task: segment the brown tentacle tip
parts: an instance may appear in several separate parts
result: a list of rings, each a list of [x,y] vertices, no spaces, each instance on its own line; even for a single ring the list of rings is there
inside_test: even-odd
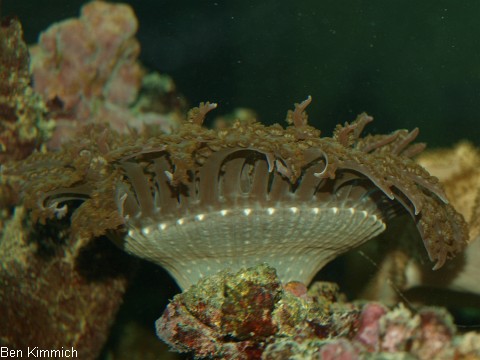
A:
[[[288,111],[286,120],[288,124],[292,124],[296,127],[301,127],[305,125],[307,125],[308,117],[308,116],[305,110],[307,106],[311,103],[312,99],[313,98],[309,95],[305,100],[300,103],[295,103],[295,108],[293,111],[291,110]]]
[[[356,143],[360,138],[362,132],[367,124],[373,121],[373,117],[370,116],[365,113],[362,113],[357,117],[355,121],[350,124],[347,122],[343,125],[337,125],[334,131],[333,138],[337,140],[341,144],[345,147],[349,147]]]
[[[202,125],[205,119],[206,114],[211,111],[217,108],[217,104],[215,103],[205,102],[201,102],[198,107],[193,108],[188,112],[187,117],[187,121],[194,124],[201,125]]]

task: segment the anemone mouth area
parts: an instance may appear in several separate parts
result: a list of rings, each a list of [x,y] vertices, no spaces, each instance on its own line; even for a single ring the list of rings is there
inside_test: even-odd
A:
[[[342,206],[315,207],[307,206],[282,206],[272,207],[245,207],[198,213],[169,221],[157,221],[150,219],[142,222],[142,226],[129,227],[124,243],[125,250],[140,257],[154,262],[164,267],[184,290],[204,277],[226,269],[236,271],[241,268],[254,266],[261,263],[266,263],[276,268],[280,279],[284,282],[297,281],[308,284],[316,273],[328,262],[342,253],[363,243],[385,230],[385,224],[379,213],[371,209]]]

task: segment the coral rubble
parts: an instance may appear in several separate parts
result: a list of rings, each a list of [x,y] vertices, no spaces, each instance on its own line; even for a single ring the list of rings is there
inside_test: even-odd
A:
[[[479,335],[474,333],[459,335],[449,314],[438,308],[422,308],[414,312],[401,305],[390,309],[378,303],[345,302],[335,286],[327,283],[314,283],[307,293],[290,292],[290,284],[282,285],[273,269],[264,264],[232,274],[227,271],[206,278],[174,298],[156,324],[158,336],[178,351],[191,353],[196,359],[206,358],[215,359],[336,359],[381,358],[438,359],[471,359],[480,357],[480,343],[474,344],[472,339],[480,339]]]

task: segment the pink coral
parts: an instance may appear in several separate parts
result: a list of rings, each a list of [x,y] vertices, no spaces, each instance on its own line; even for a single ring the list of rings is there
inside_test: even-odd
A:
[[[388,311],[383,305],[376,303],[372,303],[366,305],[362,312],[360,319],[360,325],[357,333],[354,339],[362,343],[365,347],[371,351],[377,351],[379,348],[380,326],[379,321]]]
[[[156,87],[155,101],[159,101],[158,88],[165,79],[152,75],[144,78],[144,71],[138,61],[140,46],[135,36],[138,25],[135,15],[130,6],[123,4],[111,4],[99,1],[95,1],[85,5],[82,9],[80,17],[63,21],[53,25],[40,35],[39,44],[31,48],[34,90],[40,94],[48,105],[50,116],[56,120],[56,129],[49,143],[49,148],[57,148],[63,143],[77,134],[79,126],[86,123],[107,123],[119,132],[126,133],[132,128],[142,132],[146,126],[154,124],[165,131],[170,131],[175,122],[175,115],[173,118],[145,109],[145,102],[151,102],[151,98],[139,100],[139,92],[142,86],[146,86],[148,91],[153,80]]]
[[[74,111],[83,117],[88,117],[93,109],[85,107],[84,99],[90,99],[99,98],[112,104],[123,105],[131,103],[136,97],[141,80],[142,72],[140,67],[136,62],[140,48],[139,44],[134,37],[138,25],[132,9],[126,5],[117,5],[100,2],[93,2],[84,6],[79,19],[70,19],[54,25],[41,34],[39,45],[32,49],[32,69],[35,82],[34,87],[36,91],[42,94],[47,101],[51,101],[57,98],[62,102],[65,111]]]
[[[333,340],[319,349],[318,354],[314,359],[323,360],[358,360],[358,351],[350,342],[343,338]]]

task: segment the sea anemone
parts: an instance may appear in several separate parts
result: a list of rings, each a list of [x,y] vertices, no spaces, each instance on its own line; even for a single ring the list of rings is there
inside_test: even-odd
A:
[[[338,255],[365,242],[383,231],[390,218],[406,210],[416,222],[429,256],[437,268],[466,246],[468,237],[465,221],[449,204],[437,179],[410,159],[424,149],[424,145],[412,143],[419,131],[399,130],[389,135],[360,135],[372,118],[362,113],[352,124],[337,125],[332,137],[320,137],[320,131],[308,125],[305,108],[311,101],[310,97],[287,114],[288,128],[279,125],[265,126],[254,121],[236,122],[229,128],[209,129],[202,126],[205,116],[217,104],[205,103],[190,111],[188,117],[174,133],[152,137],[120,135],[105,127],[88,126],[83,138],[55,153],[37,153],[21,163],[8,167],[4,172],[21,174],[24,178],[25,204],[40,221],[56,216],[61,217],[68,213],[70,201],[79,199],[83,202],[72,213],[72,234],[88,239],[106,234],[127,251],[164,267],[184,290],[205,276],[226,268],[236,270],[265,262],[277,269],[280,278],[284,283],[294,280],[308,284],[317,271]]]

